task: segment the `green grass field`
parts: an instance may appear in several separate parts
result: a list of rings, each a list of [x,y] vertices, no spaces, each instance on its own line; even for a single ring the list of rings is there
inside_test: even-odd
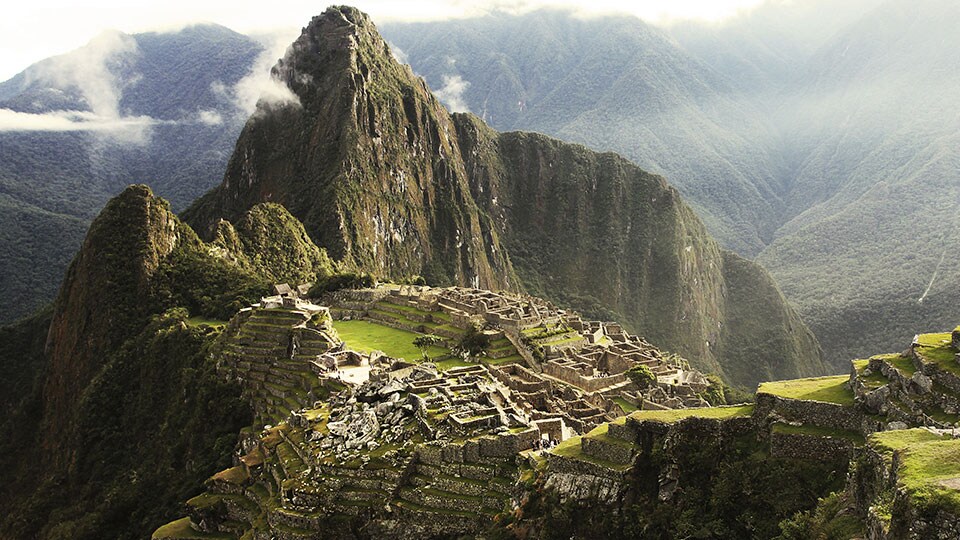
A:
[[[954,359],[956,353],[951,346],[951,333],[939,333],[923,334],[917,337],[918,345],[915,350],[927,362],[935,363],[942,369],[960,377],[960,367]]]
[[[189,326],[194,327],[198,326],[205,325],[213,327],[222,327],[226,325],[228,321],[224,321],[216,319],[208,318],[200,316],[194,316],[187,319],[186,322]]]
[[[625,399],[621,397],[619,397],[612,399],[621,409],[624,413],[631,413],[638,410],[638,407],[629,402]]]
[[[846,375],[834,376],[768,382],[760,384],[757,392],[771,394],[785,398],[804,400],[813,400],[834,403],[847,406],[852,406],[854,402],[853,392],[846,385],[850,377]]]
[[[422,356],[420,350],[411,343],[420,334],[403,330],[396,329],[362,320],[352,320],[350,321],[335,321],[334,326],[342,340],[351,348],[358,351],[367,353],[378,350],[391,357],[405,359],[409,361],[419,361]],[[432,358],[449,355],[449,350],[442,347],[429,347],[426,352]]]

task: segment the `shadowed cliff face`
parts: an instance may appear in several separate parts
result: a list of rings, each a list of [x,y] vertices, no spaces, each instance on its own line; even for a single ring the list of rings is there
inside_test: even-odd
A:
[[[259,201],[278,201],[303,222],[311,237],[344,265],[395,279],[422,273],[430,282],[525,290],[578,309],[593,317],[621,320],[662,347],[685,355],[699,367],[725,374],[733,383],[750,386],[759,380],[825,373],[817,342],[760,267],[723,251],[671,186],[615,154],[602,154],[536,134],[494,132],[473,115],[449,114],[408,67],[397,63],[369,18],[353,8],[331,8],[312,20],[273,71],[292,90],[299,103],[261,103],[242,133],[222,184],[197,202],[184,216],[198,231],[212,236],[219,218],[233,219]]]
[[[56,303],[48,336],[46,354],[49,360],[49,375],[44,384],[44,414],[48,436],[43,439],[47,449],[60,463],[69,445],[64,445],[61,436],[67,432],[82,392],[101,366],[105,356],[115,351],[146,314],[143,299],[148,296],[150,279],[163,259],[175,248],[181,238],[177,220],[164,200],[154,197],[147,186],[139,185],[130,187],[111,201],[94,221],[80,251],[69,268]]]

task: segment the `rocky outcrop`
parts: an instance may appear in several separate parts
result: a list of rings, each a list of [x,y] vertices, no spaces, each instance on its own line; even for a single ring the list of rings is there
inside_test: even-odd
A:
[[[786,378],[825,372],[817,343],[761,268],[721,249],[673,187],[616,155],[598,153],[536,134],[495,132],[473,115],[448,113],[410,69],[396,62],[369,18],[353,8],[335,7],[313,19],[274,70],[274,76],[289,87],[296,99],[279,104],[263,101],[244,129],[222,184],[201,199],[183,215],[202,234],[212,236],[221,217],[232,221],[263,200],[278,202],[303,222],[310,236],[344,266],[394,278],[423,275],[435,285],[459,284],[492,289],[520,289],[574,307],[595,318],[618,319],[659,346],[682,353],[701,368],[722,373],[737,384],[749,386],[765,378]]]

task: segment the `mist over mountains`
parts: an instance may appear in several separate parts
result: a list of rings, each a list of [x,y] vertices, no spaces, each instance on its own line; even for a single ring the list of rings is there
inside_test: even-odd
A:
[[[124,34],[117,32],[104,33],[82,49],[37,63],[0,86],[0,295],[7,304],[0,321],[9,321],[28,314],[51,300],[68,264],[78,248],[89,223],[107,201],[132,182],[145,181],[180,209],[219,181],[238,132],[250,111],[243,108],[251,91],[255,81],[247,76],[264,48],[260,43],[222,27],[202,24],[173,33]]]
[[[684,23],[659,28],[630,17],[582,17],[560,10],[425,23],[381,25],[396,54],[424,78],[448,109],[475,113],[499,130],[535,130],[602,150],[614,150],[674,184],[711,231],[725,246],[764,264],[821,339],[829,359],[838,361],[898,345],[917,329],[952,326],[957,285],[957,118],[957,37],[950,26],[959,9],[952,3],[861,0],[854,2],[771,2],[722,24]],[[221,180],[229,153],[261,86],[243,86],[256,63],[262,78],[279,53],[264,54],[260,43],[221,27],[197,26],[178,33],[127,35],[108,32],[80,51],[41,62],[0,86],[0,253],[0,294],[8,303],[2,320],[12,320],[48,302],[87,225],[106,200],[132,181],[144,181],[180,209]]]
[[[631,18],[582,18],[558,11],[435,23],[385,25],[384,33],[433,88],[459,89],[454,103],[483,117],[498,128],[534,130],[621,153],[647,169],[665,174],[699,213],[710,230],[730,248],[757,259],[768,268],[820,338],[827,354],[836,363],[905,341],[917,327],[950,327],[955,315],[947,305],[956,303],[956,245],[957,179],[957,108],[951,100],[959,88],[955,52],[960,44],[948,21],[956,20],[958,9],[952,2],[849,2],[837,9],[825,3],[771,3],[720,26],[690,23],[660,29]],[[883,321],[868,332],[866,320]]]

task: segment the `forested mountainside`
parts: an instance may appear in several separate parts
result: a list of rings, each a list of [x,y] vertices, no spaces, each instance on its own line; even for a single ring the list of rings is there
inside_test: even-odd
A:
[[[198,25],[175,32],[134,34],[106,33],[79,50],[36,63],[0,86],[0,108],[5,128],[0,130],[0,299],[6,307],[0,314],[0,321],[8,322],[28,314],[51,301],[57,287],[90,222],[107,200],[133,181],[146,181],[180,210],[218,181],[246,115],[238,110],[234,86],[246,76],[263,47],[256,41],[216,25]]]
[[[239,429],[251,421],[238,387],[219,378],[207,358],[215,331],[199,322],[215,318],[224,319],[268,292],[272,279],[298,281],[326,275],[333,269],[325,253],[308,240],[301,225],[278,205],[259,205],[235,224],[221,223],[222,236],[214,244],[205,244],[171,212],[167,202],[153,195],[147,187],[137,184],[110,201],[94,222],[67,274],[52,313],[43,313],[1,330],[0,365],[11,376],[3,394],[2,451],[3,483],[0,500],[10,510],[0,522],[0,538],[143,538],[147,531],[180,512],[177,501],[195,492],[203,479],[228,463]]]
[[[257,202],[279,202],[303,222],[309,235],[344,267],[400,280],[421,274],[433,285],[456,284],[529,291],[599,317],[619,319],[660,346],[684,355],[701,368],[723,374],[735,384],[751,385],[760,380],[824,371],[816,341],[761,268],[721,249],[671,186],[615,154],[602,154],[535,134],[495,132],[474,115],[448,113],[420,79],[396,60],[370,20],[358,11],[342,7],[315,18],[273,71],[297,96],[298,102],[262,103],[242,132],[222,184],[185,211],[185,218],[202,236],[211,238],[219,218],[233,220]]]
[[[957,227],[956,108],[951,99],[960,89],[953,52],[960,45],[948,22],[958,16],[955,2],[863,1],[837,6],[828,2],[771,3],[719,25],[685,24],[657,29],[628,18],[582,18],[563,12],[539,12],[517,16],[498,14],[483,18],[385,26],[385,35],[449,105],[476,113],[499,129],[532,129],[599,148],[616,150],[649,170],[665,173],[703,218],[708,228],[727,246],[767,267],[825,346],[833,365],[881,347],[893,347],[909,338],[917,327],[949,326],[958,277],[954,233]]]

